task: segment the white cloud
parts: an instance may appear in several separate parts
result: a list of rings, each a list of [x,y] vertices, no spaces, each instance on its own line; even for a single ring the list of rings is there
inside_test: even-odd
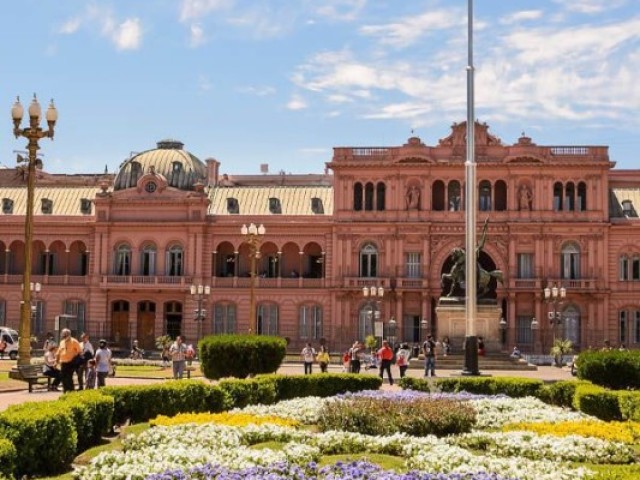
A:
[[[142,29],[138,18],[134,18],[132,19],[128,19],[116,26],[110,34],[110,38],[118,50],[134,50],[139,48],[142,40]]]
[[[72,34],[76,32],[80,28],[82,21],[80,17],[75,17],[68,20],[59,28],[58,32],[62,34]]]
[[[306,102],[303,98],[303,97],[298,94],[294,94],[286,105],[287,109],[296,111],[306,109],[308,106]]]
[[[540,19],[543,15],[542,10],[527,10],[525,11],[519,11],[509,15],[504,16],[500,21],[503,24],[507,24],[507,25],[523,21],[527,21]]]
[[[415,43],[421,38],[430,32],[437,30],[444,30],[461,26],[466,25],[467,19],[460,9],[456,9],[452,8],[429,11],[419,15],[409,16],[399,21],[383,25],[372,25],[361,27],[359,31],[365,35],[378,37],[381,43],[398,47],[406,47]]]
[[[619,7],[627,3],[626,0],[572,0],[568,1],[564,0],[553,0],[557,3],[561,4],[566,10],[587,14],[596,14],[610,9]]]
[[[200,75],[198,78],[198,89],[203,92],[211,90],[213,86],[213,85],[209,78],[205,75]]]
[[[204,31],[200,24],[192,24],[190,27],[190,34],[189,45],[194,48],[200,46],[206,42]]]
[[[244,87],[237,88],[239,92],[251,95],[260,96],[258,97],[272,95],[276,93],[276,88],[269,86],[248,86]]]
[[[183,22],[201,18],[210,14],[216,11],[227,9],[232,7],[234,3],[233,0],[182,0],[179,17],[181,22]]]
[[[360,13],[367,4],[367,0],[325,0],[323,4],[315,6],[315,13],[320,16],[326,17],[335,21],[351,21],[357,19]]]

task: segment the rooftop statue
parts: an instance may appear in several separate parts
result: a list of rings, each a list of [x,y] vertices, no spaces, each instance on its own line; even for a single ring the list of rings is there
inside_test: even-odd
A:
[[[447,296],[449,298],[457,297],[460,290],[465,291],[464,285],[466,277],[466,252],[464,248],[456,247],[452,249],[451,256],[453,260],[449,273],[443,273],[441,277],[441,286],[444,287],[446,282],[450,282],[450,287]],[[497,270],[487,271],[481,265],[479,261],[479,257],[485,245],[489,219],[487,218],[485,221],[481,238],[477,245],[475,253],[477,266],[477,294],[478,298],[485,298],[491,291],[490,282],[493,277],[502,284],[503,280],[502,270]]]

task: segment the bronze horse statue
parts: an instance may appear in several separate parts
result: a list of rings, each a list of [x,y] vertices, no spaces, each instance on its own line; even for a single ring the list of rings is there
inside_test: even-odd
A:
[[[447,297],[453,297],[457,287],[462,288],[466,277],[466,254],[464,249],[456,246],[452,251],[451,256],[453,259],[453,264],[448,274],[444,272],[441,277],[441,286],[444,287],[447,280],[451,285]],[[479,262],[477,264],[477,294],[479,298],[485,297],[490,291],[490,282],[493,277],[502,284],[503,282],[503,275],[501,270],[494,270],[490,271],[483,269]]]

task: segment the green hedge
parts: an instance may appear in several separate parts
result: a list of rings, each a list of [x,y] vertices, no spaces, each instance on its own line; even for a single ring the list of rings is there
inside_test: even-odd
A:
[[[537,397],[546,403],[567,408],[574,408],[573,404],[576,388],[585,385],[592,385],[590,382],[578,380],[569,380],[565,381],[559,381],[549,384],[545,384],[538,392]]]
[[[273,373],[277,371],[286,355],[286,340],[282,337],[258,335],[215,335],[203,338],[199,343],[201,368],[205,377],[211,379],[218,379],[228,377],[244,378],[258,374]]]
[[[78,437],[77,442],[77,451],[81,452],[99,443],[103,435],[107,434],[112,428],[113,424],[114,402],[114,398],[103,393],[103,390],[85,390],[65,394],[59,399],[63,404],[68,405],[71,410],[76,425],[76,429]]]
[[[16,448],[16,471],[19,476],[26,475],[46,475],[60,473],[68,468],[76,453],[77,441],[77,434],[73,416],[68,405],[58,401],[48,402],[30,402],[11,406],[0,414],[0,436],[10,440]]]
[[[617,421],[622,420],[622,414],[619,404],[618,392],[613,390],[608,390],[596,385],[583,385],[576,388],[573,403],[573,407],[577,410],[605,421]]]
[[[5,478],[14,478],[15,467],[17,458],[17,450],[13,443],[9,440],[4,438],[0,438],[0,477]]]
[[[243,408],[249,405],[258,404],[272,404],[276,402],[277,398],[275,382],[265,378],[255,378],[251,379],[226,379],[219,382],[218,387],[229,395],[234,408]]]
[[[514,397],[537,396],[544,384],[542,380],[522,378],[502,377],[462,377],[440,378],[433,380],[404,377],[399,384],[404,389],[409,389],[421,391],[431,391],[433,385],[437,389],[444,392],[459,392],[464,391],[469,393],[493,395],[499,394],[503,394]]]
[[[621,351],[613,350],[611,351],[591,351],[581,352],[577,361],[577,374],[580,379],[587,380],[599,385],[615,390],[636,389],[640,389],[640,351],[636,350],[632,351]]]
[[[305,396],[310,396],[327,397],[351,391],[374,390],[378,390],[382,384],[382,380],[378,376],[353,374],[336,374],[319,373],[308,375],[263,375],[257,378],[268,379],[274,382],[278,401],[290,399]]]
[[[114,422],[122,423],[129,418],[132,423],[145,422],[161,414],[171,416],[181,412],[218,412],[226,410],[232,406],[231,399],[228,394],[218,387],[206,384],[198,380],[184,380],[180,381],[171,381],[155,385],[146,385],[111,387],[102,388],[101,392],[114,398]]]

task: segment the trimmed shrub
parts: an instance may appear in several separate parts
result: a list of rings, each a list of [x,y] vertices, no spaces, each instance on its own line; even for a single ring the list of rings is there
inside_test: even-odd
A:
[[[275,383],[277,401],[286,400],[303,396],[311,396],[326,397],[348,392],[355,392],[365,390],[378,390],[382,384],[382,380],[377,376],[353,374],[333,374],[319,373],[308,375],[265,375],[258,377],[269,379]]]
[[[539,391],[544,385],[542,380],[522,378],[502,377],[461,377],[439,378],[434,381],[423,379],[418,379],[405,377],[400,381],[401,388],[422,391],[431,391],[432,387],[432,382],[438,390],[445,392],[459,392],[464,391],[470,393],[491,395],[504,394],[513,397],[537,396]]]
[[[640,422],[640,392],[636,391],[617,391],[618,398],[618,402],[621,414],[623,419],[631,421]]]
[[[475,423],[476,412],[470,404],[459,401],[446,399],[417,398],[409,400],[398,400],[387,398],[358,397],[347,400],[326,403],[319,416],[318,427],[321,431],[340,430],[356,432],[371,435],[392,435],[396,433],[404,433],[414,436],[423,436],[430,435],[443,436],[469,432]]]
[[[590,382],[575,380],[569,380],[567,381],[559,381],[549,384],[544,385],[537,393],[537,397],[546,403],[562,407],[573,408],[573,402],[576,388],[583,385],[591,385]]]
[[[9,478],[14,478],[15,467],[17,456],[17,451],[13,443],[9,440],[4,438],[0,438],[0,477]]]
[[[231,399],[234,408],[243,408],[249,405],[260,404],[274,404],[277,400],[275,382],[268,378],[260,378],[250,379],[226,379],[219,382],[218,387],[223,391],[227,393]]]
[[[114,422],[122,423],[129,418],[133,423],[144,422],[161,414],[170,416],[183,412],[218,412],[229,409],[232,405],[231,399],[228,394],[217,386],[208,385],[198,380],[184,380],[163,383],[156,385],[146,385],[111,387],[105,387],[100,391],[114,398]]]
[[[16,472],[18,476],[27,475],[31,476],[38,475],[43,476],[60,473],[68,468],[75,455],[77,443],[77,435],[73,416],[69,407],[62,402],[53,401],[49,402],[30,402],[11,406],[0,414],[0,436],[9,439],[16,448]]]
[[[577,361],[577,374],[579,378],[593,382],[594,384],[603,386],[614,390],[635,389],[640,388],[640,351],[623,351],[614,350],[610,351],[593,351],[581,352]]]
[[[598,418],[605,421],[622,420],[622,415],[619,404],[618,392],[605,389],[595,385],[583,385],[576,388],[573,403],[575,409]]]
[[[65,394],[60,398],[60,402],[68,405],[71,410],[75,423],[78,437],[77,444],[77,451],[81,452],[99,443],[103,435],[107,434],[111,429],[113,425],[114,401],[113,397],[103,394],[101,390],[84,390]]]
[[[216,335],[203,338],[199,343],[199,348],[201,360],[201,368],[205,377],[209,379],[218,379],[226,377],[244,378],[259,374],[276,372],[280,366],[286,354],[286,340],[280,337],[257,335]]]

